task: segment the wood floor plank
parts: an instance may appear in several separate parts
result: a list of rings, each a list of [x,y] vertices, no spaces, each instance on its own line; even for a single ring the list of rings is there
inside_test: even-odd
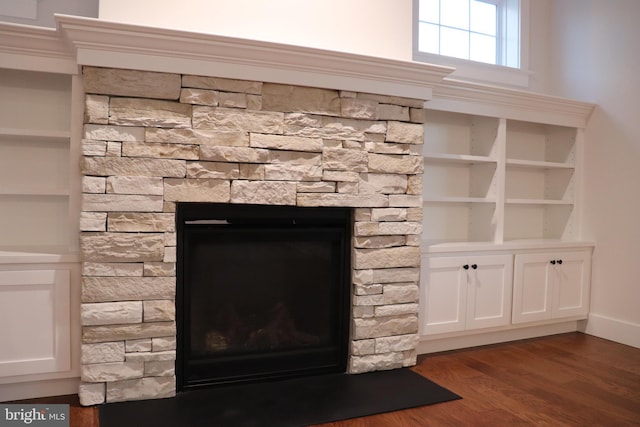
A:
[[[476,427],[515,426],[640,426],[640,349],[635,348],[579,333],[571,333],[522,341],[422,356],[413,370],[460,395],[463,399],[439,404],[320,425],[316,427],[389,427],[472,426]],[[75,395],[71,409],[71,427],[98,427],[97,408],[80,408]],[[62,403],[59,398],[50,398],[52,403]]]

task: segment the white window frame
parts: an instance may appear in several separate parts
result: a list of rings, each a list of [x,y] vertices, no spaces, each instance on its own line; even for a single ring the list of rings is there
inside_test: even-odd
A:
[[[503,15],[498,17],[498,35],[502,40],[498,42],[497,51],[499,58],[507,57],[507,63],[514,65],[519,64],[519,68],[485,63],[418,51],[419,11],[419,0],[413,0],[413,60],[454,67],[456,71],[450,76],[453,78],[505,86],[529,87],[529,80],[531,73],[528,69],[529,65],[529,0],[483,0],[489,3],[498,4],[507,7],[502,7]],[[516,25],[519,29],[519,41],[512,38],[503,37],[502,31],[504,31],[507,25]],[[509,7],[512,2],[519,3],[519,15],[513,12],[518,8]],[[519,62],[513,60],[514,55],[519,58]]]

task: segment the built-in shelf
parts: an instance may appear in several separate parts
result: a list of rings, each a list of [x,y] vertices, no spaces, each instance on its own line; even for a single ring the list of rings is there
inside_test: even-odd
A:
[[[27,139],[50,140],[58,140],[61,142],[68,142],[70,135],[70,131],[50,129],[52,130],[29,129],[11,128],[0,128],[0,138],[7,139],[11,137],[15,139]]]
[[[425,161],[431,163],[457,163],[470,165],[477,164],[492,163],[496,163],[496,160],[490,157],[484,156],[469,155],[457,154],[432,153],[428,153],[424,155]]]
[[[575,167],[573,163],[562,163],[539,161],[535,161],[515,159],[506,159],[506,165],[509,167],[532,168],[547,169],[572,169]]]

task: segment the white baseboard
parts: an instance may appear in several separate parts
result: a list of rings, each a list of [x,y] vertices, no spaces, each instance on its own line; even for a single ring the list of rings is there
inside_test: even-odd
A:
[[[472,332],[466,335],[450,337],[436,338],[432,337],[426,338],[422,338],[417,347],[418,354],[426,354],[439,352],[506,342],[577,331],[579,326],[577,321],[565,322],[538,326],[509,329],[482,333]]]
[[[605,339],[638,348],[640,348],[640,324],[633,323],[592,313],[589,316],[585,326],[581,331],[587,334],[596,336]]]
[[[30,399],[52,396],[72,395],[78,393],[78,389],[80,382],[79,378],[64,378],[66,379],[44,380],[40,381],[26,382],[7,384],[0,384],[0,401],[10,401]]]

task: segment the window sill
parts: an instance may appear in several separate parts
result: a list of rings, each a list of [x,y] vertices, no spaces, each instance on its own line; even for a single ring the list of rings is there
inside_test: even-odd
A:
[[[421,52],[414,52],[413,60],[417,62],[424,62],[439,65],[454,67],[455,71],[447,77],[454,79],[509,87],[528,88],[530,83],[529,80],[532,72],[520,69],[503,66],[472,61]]]

